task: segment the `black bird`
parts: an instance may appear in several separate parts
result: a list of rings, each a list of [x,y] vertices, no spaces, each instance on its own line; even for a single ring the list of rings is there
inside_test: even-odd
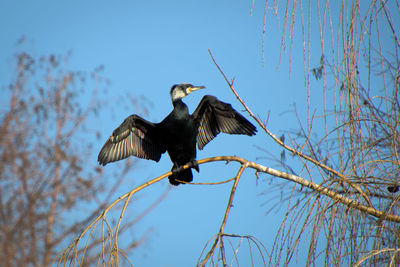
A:
[[[255,135],[256,131],[256,127],[235,110],[228,104],[218,100],[216,97],[209,95],[204,96],[191,116],[188,112],[188,108],[186,104],[182,102],[182,98],[195,91],[206,87],[203,86],[193,86],[192,84],[185,83],[172,86],[170,94],[174,109],[164,120],[159,123],[152,123],[136,115],[132,115],[125,119],[123,123],[116,129],[108,139],[98,155],[98,160],[99,164],[104,165],[108,163],[124,159],[132,155],[141,158],[153,160],[159,162],[161,155],[167,151],[173,164],[172,170],[173,174],[169,176],[169,180],[172,185],[179,185],[180,181],[191,182],[193,179],[191,168],[200,170],[196,161],[196,146],[200,150],[217,135],[221,132],[231,134],[242,134],[250,136]],[[184,170],[181,167],[187,163],[192,167]]]

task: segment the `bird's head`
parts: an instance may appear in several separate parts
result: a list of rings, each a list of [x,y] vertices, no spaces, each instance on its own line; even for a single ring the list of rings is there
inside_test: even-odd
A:
[[[173,102],[175,101],[183,98],[192,92],[197,90],[205,88],[205,86],[195,86],[191,84],[187,83],[181,83],[183,84],[173,85],[170,92],[171,98],[171,99]]]

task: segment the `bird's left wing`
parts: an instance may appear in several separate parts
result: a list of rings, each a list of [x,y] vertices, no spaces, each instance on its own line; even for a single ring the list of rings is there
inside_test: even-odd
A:
[[[124,121],[118,128],[114,130],[112,134],[105,143],[98,156],[98,160],[99,164],[104,165],[108,163],[124,159],[131,155],[141,158],[154,160],[158,162],[162,154],[167,150],[159,138],[160,134],[156,131],[158,130],[156,124],[151,123],[136,115],[132,115],[127,118]]]
[[[218,100],[215,96],[207,95],[203,97],[198,106],[192,115],[198,128],[197,141],[197,146],[200,150],[216,136],[221,132],[231,134],[241,134],[250,136],[255,135],[257,130],[255,126],[234,109],[233,109],[231,105]]]

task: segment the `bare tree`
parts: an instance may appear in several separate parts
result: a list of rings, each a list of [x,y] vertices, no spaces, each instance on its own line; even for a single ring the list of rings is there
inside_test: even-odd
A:
[[[315,182],[353,201],[382,212],[376,219],[370,213],[350,208],[348,204],[343,205],[335,198],[322,196],[320,191],[292,187],[292,192],[284,192],[288,197],[287,216],[283,220],[272,251],[272,265],[286,265],[290,263],[301,243],[308,242],[307,266],[322,262],[326,265],[350,265],[391,266],[399,264],[399,222],[388,218],[399,215],[400,133],[399,81],[400,77],[399,36],[400,28],[396,20],[400,16],[399,1],[319,1],[315,3],[295,1],[282,6],[276,2],[270,4],[283,24],[281,52],[282,59],[289,47],[289,63],[294,50],[293,41],[294,32],[302,32],[305,77],[305,89],[307,93],[307,117],[301,117],[296,106],[293,114],[298,117],[299,127],[297,131],[285,131],[285,141],[273,139],[295,158],[286,161],[284,157],[278,160],[286,170]],[[310,36],[319,33],[320,43],[313,43]],[[316,56],[321,61],[311,68],[311,63]],[[320,84],[313,83],[312,90],[310,85],[313,78]],[[323,108],[317,109],[322,100]],[[283,7],[283,14],[277,10]]]
[[[0,261],[3,266],[48,266],[61,248],[78,235],[83,227],[104,208],[113,192],[119,187],[124,176],[134,165],[132,161],[126,161],[113,180],[107,180],[107,190],[104,194],[104,182],[102,169],[97,166],[96,162],[87,160],[91,155],[92,141],[102,136],[97,131],[90,129],[89,122],[96,115],[101,99],[95,94],[108,83],[101,75],[101,66],[89,73],[68,70],[67,65],[69,56],[48,55],[37,57],[23,50],[16,55],[15,76],[2,94],[7,97],[2,99],[3,107],[0,119],[0,248]],[[102,243],[97,240],[87,249],[85,263],[92,263],[91,253]],[[141,240],[132,240],[125,245],[127,252],[139,244]],[[132,218],[120,232],[127,229],[136,221]]]

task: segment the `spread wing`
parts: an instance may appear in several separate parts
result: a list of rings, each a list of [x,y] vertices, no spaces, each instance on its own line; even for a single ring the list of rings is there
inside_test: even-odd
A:
[[[99,164],[104,165],[108,163],[124,159],[132,155],[141,158],[154,160],[158,162],[161,156],[166,150],[165,146],[160,142],[158,130],[156,124],[151,123],[136,115],[132,115],[127,118],[124,121],[118,128],[114,130],[112,134],[105,143],[98,156],[98,160]]]
[[[231,134],[241,134],[250,136],[255,135],[257,130],[256,127],[234,109],[233,109],[231,105],[220,101],[214,96],[207,95],[203,97],[198,106],[192,115],[198,128],[197,142],[197,146],[200,150],[215,137],[221,132]]]

